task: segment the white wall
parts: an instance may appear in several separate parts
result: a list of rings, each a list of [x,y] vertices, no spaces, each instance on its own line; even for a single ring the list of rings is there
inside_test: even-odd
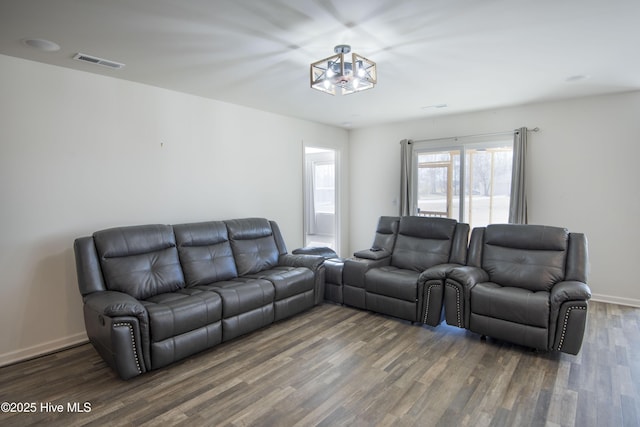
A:
[[[327,141],[342,150],[342,157],[348,165],[348,134],[344,130],[121,80],[37,63],[0,55],[0,322],[2,329],[0,340],[0,365],[86,339],[72,247],[75,238],[106,227],[150,223],[175,223],[256,216],[278,221],[290,251],[302,245],[302,142],[320,145]]]
[[[590,284],[597,299],[640,305],[640,289],[633,281],[640,232],[635,220],[640,216],[640,140],[640,92],[542,104],[455,116],[447,116],[350,131],[349,136],[344,130],[148,86],[0,55],[0,324],[0,365],[85,340],[81,301],[77,286],[72,245],[75,238],[106,227],[147,223],[172,223],[251,216],[266,217],[278,221],[290,250],[302,245],[302,144],[340,148],[344,189],[341,198],[348,219],[342,221],[343,255],[370,245],[378,216],[397,214],[400,139],[418,139],[503,131],[522,126],[540,127],[542,131],[530,135],[530,222],[564,226],[587,234],[590,244],[591,266]]]
[[[640,91],[622,94],[593,97],[460,115],[452,115],[356,130],[350,132],[351,180],[351,244],[350,251],[367,248],[371,243],[379,215],[398,215],[398,205],[393,203],[399,198],[400,150],[399,141],[404,138],[421,139],[508,131],[519,127],[540,128],[540,132],[530,133],[528,175],[530,185],[529,222],[567,227],[571,231],[584,232],[589,240],[590,262],[590,285],[595,299],[640,306],[640,288],[635,282],[640,237]]]

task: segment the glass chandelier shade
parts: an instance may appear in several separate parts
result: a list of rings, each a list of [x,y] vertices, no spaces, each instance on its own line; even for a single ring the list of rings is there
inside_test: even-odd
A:
[[[311,88],[333,95],[339,90],[342,95],[350,94],[373,88],[377,82],[377,76],[376,63],[366,58],[355,53],[351,53],[351,48],[347,45],[339,45],[334,48],[335,55],[316,62],[312,63],[310,67],[310,72]]]

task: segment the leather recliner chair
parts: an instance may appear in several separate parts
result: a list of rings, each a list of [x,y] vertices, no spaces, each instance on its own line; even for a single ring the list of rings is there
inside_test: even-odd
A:
[[[344,303],[376,312],[415,322],[419,322],[434,326],[438,325],[441,321],[444,282],[447,274],[453,268],[465,264],[469,226],[452,219],[427,217],[405,216],[398,219],[396,236],[393,218],[383,217],[378,227],[376,240],[381,231],[387,231],[385,245],[395,239],[390,252],[385,248],[381,250],[371,249],[354,253],[356,258],[346,260],[344,268]]]
[[[586,237],[579,233],[570,233],[563,228],[535,225],[500,224],[474,229],[471,236],[467,258],[467,266],[455,268],[448,274],[445,289],[445,317],[447,323],[487,336],[542,350],[556,350],[576,355],[581,347],[585,328],[588,302],[591,296],[590,290],[586,283],[588,258]]]

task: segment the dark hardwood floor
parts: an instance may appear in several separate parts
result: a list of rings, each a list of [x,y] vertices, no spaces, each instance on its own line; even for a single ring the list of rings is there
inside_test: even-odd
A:
[[[0,369],[0,402],[36,403],[36,413],[0,413],[0,425],[74,425],[301,426],[640,426],[640,309],[596,302],[590,303],[585,341],[579,356],[536,352],[489,338],[484,342],[478,335],[443,324],[434,329],[339,305],[326,304],[168,367],[125,381],[118,379],[88,344]],[[50,410],[63,408],[63,413],[45,411],[47,403]],[[91,411],[79,412],[68,411],[79,408]]]

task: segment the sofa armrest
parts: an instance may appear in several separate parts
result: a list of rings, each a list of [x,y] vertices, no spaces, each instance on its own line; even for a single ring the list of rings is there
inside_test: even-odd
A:
[[[315,272],[323,265],[325,259],[323,256],[317,255],[297,254],[299,255],[288,254],[280,255],[278,260],[278,264],[282,266],[295,267],[306,267]]]
[[[585,283],[577,281],[563,281],[555,284],[551,289],[549,298],[550,300],[550,320],[553,331],[553,323],[557,320],[563,304],[570,302],[575,302],[577,306],[581,303],[586,303],[591,297],[591,292],[589,287]]]
[[[338,258],[338,254],[332,249],[328,247],[305,247],[296,249],[291,252],[294,255],[314,255],[321,256],[326,259]]]
[[[136,317],[142,320],[147,320],[147,310],[137,299],[125,293],[113,291],[105,291],[101,292],[96,292],[85,296],[84,303],[93,310],[103,315],[111,317],[118,317],[129,316]]]
[[[440,280],[444,281],[448,276],[449,274],[454,268],[463,267],[462,265],[454,263],[449,263],[443,264],[436,265],[426,270],[421,273],[418,279],[418,284],[422,285],[428,281],[435,280]]]
[[[454,268],[450,271],[448,275],[448,279],[456,282],[462,286],[469,289],[473,287],[476,283],[485,282],[489,280],[489,276],[487,272],[481,268],[468,266],[462,266]]]
[[[107,363],[115,369],[122,379],[127,379],[145,372],[151,364],[150,357],[150,342],[148,313],[143,304],[128,294],[112,291],[90,293],[84,297],[84,317],[87,334],[91,342]]]
[[[564,281],[558,283],[552,287],[550,294],[550,301],[552,306],[557,305],[558,306],[566,301],[574,300],[581,301],[588,301],[591,297],[591,292],[589,287],[585,283],[576,281]]]
[[[444,287],[446,278],[449,272],[454,268],[462,266],[456,263],[448,263],[436,265],[422,272],[418,278],[417,288],[418,296],[418,312],[420,321],[425,324],[432,326],[436,326],[443,321],[442,311],[444,296]]]
[[[391,256],[391,254],[388,250],[380,248],[371,248],[355,252],[354,255],[357,258],[373,260],[378,260],[386,258]]]
[[[553,286],[550,292],[550,304],[549,347],[570,354],[577,354],[581,348],[586,324],[588,301],[591,297],[591,292],[589,287],[585,283],[578,281],[564,281],[558,283]]]
[[[447,274],[447,278],[445,282],[444,297],[445,317],[447,324],[468,329],[470,313],[469,298],[471,289],[478,283],[488,281],[489,277],[488,273],[479,267],[465,266],[452,268]]]

